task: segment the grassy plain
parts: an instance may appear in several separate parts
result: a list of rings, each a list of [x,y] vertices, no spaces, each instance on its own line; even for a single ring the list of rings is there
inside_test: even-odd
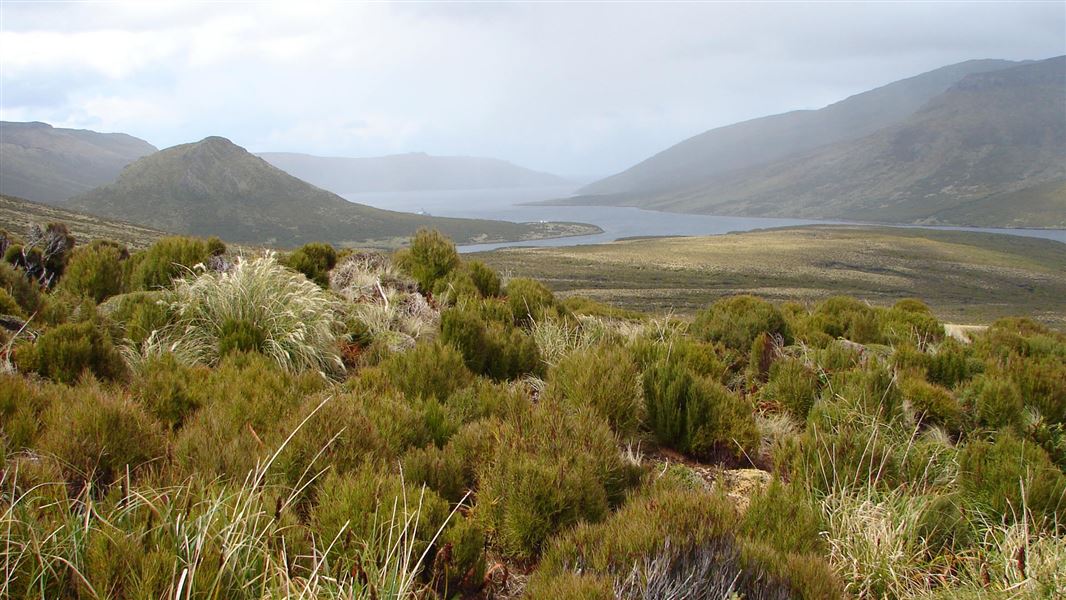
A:
[[[941,319],[962,323],[984,323],[1005,315],[1025,314],[1059,328],[1066,327],[1066,244],[1038,239],[968,232],[853,226],[821,226],[777,229],[706,237],[635,239],[608,244],[552,248],[513,248],[478,254],[479,258],[507,275],[538,278],[563,295],[578,294],[631,309],[688,314],[722,296],[747,292],[777,301],[813,302],[835,294],[853,295],[877,305],[888,305],[903,297],[919,297],[927,301]]]

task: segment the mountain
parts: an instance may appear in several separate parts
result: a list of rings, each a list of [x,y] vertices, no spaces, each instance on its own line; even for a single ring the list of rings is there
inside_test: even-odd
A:
[[[585,186],[578,193],[584,195],[645,195],[685,187],[713,175],[767,163],[835,142],[861,137],[904,119],[967,75],[1001,69],[1018,64],[1001,60],[973,60],[945,67],[861,93],[818,110],[800,110],[751,120],[710,130],[681,142],[622,172]],[[605,199],[604,203],[627,203],[627,198]]]
[[[87,130],[56,128],[41,122],[0,122],[0,193],[42,202],[57,203],[115,179],[125,166],[142,157],[157,151],[155,147],[141,139],[123,133],[103,133]]]
[[[682,188],[647,196],[639,205],[664,210],[720,214],[828,218],[886,222],[912,222],[989,226],[1066,227],[1066,56],[993,71],[968,75],[903,121],[856,140],[840,142],[772,163],[713,175]]]
[[[174,232],[202,236],[216,235],[230,242],[290,247],[312,241],[322,241],[344,246],[360,245],[395,246],[421,227],[435,227],[458,242],[508,241],[589,232],[590,226],[570,224],[520,224],[497,221],[439,218],[387,211],[351,202],[285,173],[223,137],[209,137],[201,141],[172,147],[145,157],[128,166],[116,181],[71,199],[69,208]]]
[[[335,193],[384,192],[424,190],[443,190],[555,186],[567,184],[566,180],[555,175],[526,169],[498,159],[454,156],[433,156],[422,153],[414,153],[367,158],[324,157],[294,153],[259,153],[261,158],[292,175]]]

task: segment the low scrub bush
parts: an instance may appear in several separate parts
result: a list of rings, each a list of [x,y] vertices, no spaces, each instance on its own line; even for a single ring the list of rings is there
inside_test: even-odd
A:
[[[708,308],[698,313],[692,325],[691,332],[697,337],[706,341],[719,342],[731,349],[741,352],[747,352],[751,347],[756,337],[763,333],[780,335],[786,345],[792,342],[792,335],[782,313],[770,303],[752,296],[741,295],[720,299]]]
[[[877,311],[861,301],[854,298],[843,296],[835,296],[820,303],[811,314],[810,324],[822,332],[834,338],[844,338],[859,344],[880,343],[882,339],[878,322]]]
[[[382,363],[381,367],[391,384],[410,398],[418,397],[443,399],[471,383],[473,376],[466,366],[460,352],[450,345],[439,342],[419,344],[407,352],[394,355]]]
[[[1040,522],[1045,519],[1055,527],[1062,528],[1066,522],[1066,475],[1052,464],[1046,453],[1037,445],[1018,438],[1011,431],[997,433],[994,441],[975,440],[965,446],[959,456],[959,487],[996,520],[1003,519],[1011,522],[1023,520],[1027,510]]]
[[[88,382],[58,393],[45,415],[43,431],[38,447],[41,452],[57,458],[68,482],[80,486],[88,484],[106,486],[124,476],[128,470],[135,474],[150,463],[163,457],[165,452],[165,444],[161,426],[123,392],[109,390],[94,382]]]
[[[32,281],[21,271],[6,263],[0,263],[0,288],[4,289],[15,301],[25,314],[30,315],[38,310],[41,302],[41,293],[36,283]]]
[[[516,416],[500,424],[493,454],[478,470],[478,513],[494,536],[497,546],[508,556],[523,560],[535,558],[551,535],[581,521],[595,522],[603,518],[622,498],[624,491],[635,482],[636,472],[623,461],[614,436],[606,422],[589,409],[573,411],[555,402],[542,401],[524,415]]]
[[[420,229],[412,239],[409,247],[398,254],[396,262],[400,267],[414,278],[425,293],[433,290],[438,281],[443,279],[459,266],[460,259],[453,243],[438,231],[426,229]]]
[[[950,391],[940,386],[930,383],[919,377],[912,376],[904,378],[900,387],[904,399],[914,416],[917,423],[923,427],[938,426],[953,434],[961,433],[965,424],[965,414],[960,403]]]
[[[533,338],[518,328],[482,319],[480,315],[471,310],[455,308],[443,313],[441,323],[441,340],[459,349],[467,366],[471,371],[499,380],[512,379],[527,373],[541,374],[543,370],[539,351]]]
[[[279,260],[280,263],[287,267],[303,274],[310,280],[323,288],[329,288],[329,273],[335,266],[337,262],[337,251],[328,244],[318,242],[306,244]]]
[[[99,306],[98,311],[116,327],[116,337],[125,338],[133,348],[141,347],[155,331],[160,330],[173,323],[174,315],[171,306],[162,291],[148,292],[141,291],[111,297]]]
[[[1066,360],[1050,357],[1012,361],[1008,366],[1009,376],[1017,385],[1026,406],[1036,410],[1049,424],[1066,424]]]
[[[135,254],[127,264],[128,290],[151,290],[170,287],[173,279],[189,275],[195,266],[205,262],[211,255],[211,250],[203,240],[181,237],[168,237],[158,241],[145,251]]]
[[[641,423],[644,408],[641,394],[640,373],[628,352],[620,346],[600,346],[564,357],[549,373],[548,396],[579,406],[589,406],[608,422],[616,433],[623,439],[633,439]]]
[[[916,299],[903,299],[895,303],[892,308],[879,314],[879,328],[885,342],[892,344],[908,343],[915,344],[920,348],[924,348],[931,344],[939,343],[944,337],[944,329],[927,305]]]
[[[975,416],[978,424],[991,429],[1010,428],[1016,430],[1021,429],[1024,404],[1019,386],[1003,374],[989,373],[976,377],[962,392],[964,400]]]
[[[802,360],[793,358],[787,358],[773,363],[769,371],[768,383],[760,390],[762,399],[777,403],[785,409],[794,417],[801,421],[805,421],[812,405],[818,396],[820,388],[819,380],[816,374],[810,370]]]
[[[123,263],[129,255],[126,248],[114,242],[98,241],[89,245],[75,249],[66,268],[60,284],[62,290],[78,297],[88,297],[98,304],[109,297],[122,292],[124,273]]]
[[[48,330],[33,343],[20,346],[16,354],[16,361],[20,370],[31,371],[55,381],[72,384],[88,372],[101,379],[114,379],[123,377],[125,373],[125,364],[119,351],[115,348],[107,331],[93,320],[64,324]]]
[[[768,545],[778,552],[823,555],[826,549],[824,534],[827,528],[820,510],[809,493],[795,484],[786,484],[775,478],[769,485],[756,491],[747,510],[740,520],[738,532],[752,540],[759,541]]]
[[[694,375],[682,365],[674,362],[662,361],[651,366],[643,375],[644,397],[649,428],[654,432],[658,441],[682,452],[709,459],[741,459],[757,452],[760,437],[755,426],[752,408],[748,403],[718,383]]]
[[[168,298],[170,311],[175,317],[174,323],[158,332],[153,346],[143,349],[149,354],[165,348],[189,363],[215,364],[227,351],[254,349],[269,357],[283,368],[292,372],[311,370],[336,375],[344,369],[338,354],[337,335],[340,325],[336,315],[336,300],[302,276],[280,265],[270,256],[247,260],[238,260],[231,271],[226,273],[206,272],[197,277],[178,281]]]
[[[4,446],[9,450],[17,451],[29,448],[33,445],[41,429],[43,414],[50,405],[55,394],[40,386],[32,384],[16,374],[0,373],[0,446]]]
[[[508,283],[506,289],[507,303],[511,313],[514,323],[518,325],[526,325],[547,318],[560,315],[560,308],[552,292],[543,284],[535,280],[524,278],[514,278]]]
[[[177,360],[173,354],[165,353],[149,358],[131,383],[132,395],[152,416],[174,430],[180,429],[186,420],[206,401],[211,401],[211,398],[205,398],[198,390],[198,383],[211,377],[211,373],[205,369],[188,366]]]

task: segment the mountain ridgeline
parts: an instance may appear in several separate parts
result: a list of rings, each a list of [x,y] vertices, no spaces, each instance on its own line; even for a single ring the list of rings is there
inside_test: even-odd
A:
[[[219,237],[232,242],[287,247],[314,241],[322,241],[343,246],[395,246],[421,227],[433,227],[461,242],[505,241],[560,235],[559,224],[525,224],[480,220],[440,218],[388,211],[350,202],[288,174],[223,137],[209,137],[199,142],[179,145],[145,157],[128,166],[114,182],[73,198],[67,207],[101,216],[120,219],[176,233]],[[585,233],[594,228],[573,225]]]
[[[144,140],[122,133],[102,133],[86,130],[58,128],[39,122],[0,122],[0,194],[19,197],[35,201],[55,204],[114,180],[125,166],[142,157],[155,152],[156,148]]]
[[[682,142],[626,171],[582,188],[583,196],[566,202],[639,206],[650,209],[730,215],[799,217],[995,226],[1066,227],[1066,56],[1036,62],[972,61],[947,67],[861,94],[822,109],[783,114],[713,130]]]
[[[366,158],[324,157],[295,153],[270,152],[257,155],[284,171],[324,189],[340,194],[370,192],[384,192],[561,186],[567,183],[565,179],[551,174],[530,170],[499,159],[455,156],[433,156],[423,153],[413,153]]]

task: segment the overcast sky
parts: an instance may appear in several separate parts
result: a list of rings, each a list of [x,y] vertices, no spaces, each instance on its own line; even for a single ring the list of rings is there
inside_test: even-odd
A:
[[[368,156],[412,151],[498,157],[529,167],[570,175],[600,175],[618,171],[693,134],[737,121],[798,108],[816,108],[870,88],[945,65],[975,58],[1038,59],[1066,53],[1066,2],[927,2],[846,4],[738,3],[373,4],[293,2],[265,3],[23,3],[0,1],[0,118],[134,134],[162,147],[222,134],[252,151],[293,151],[327,155]]]

